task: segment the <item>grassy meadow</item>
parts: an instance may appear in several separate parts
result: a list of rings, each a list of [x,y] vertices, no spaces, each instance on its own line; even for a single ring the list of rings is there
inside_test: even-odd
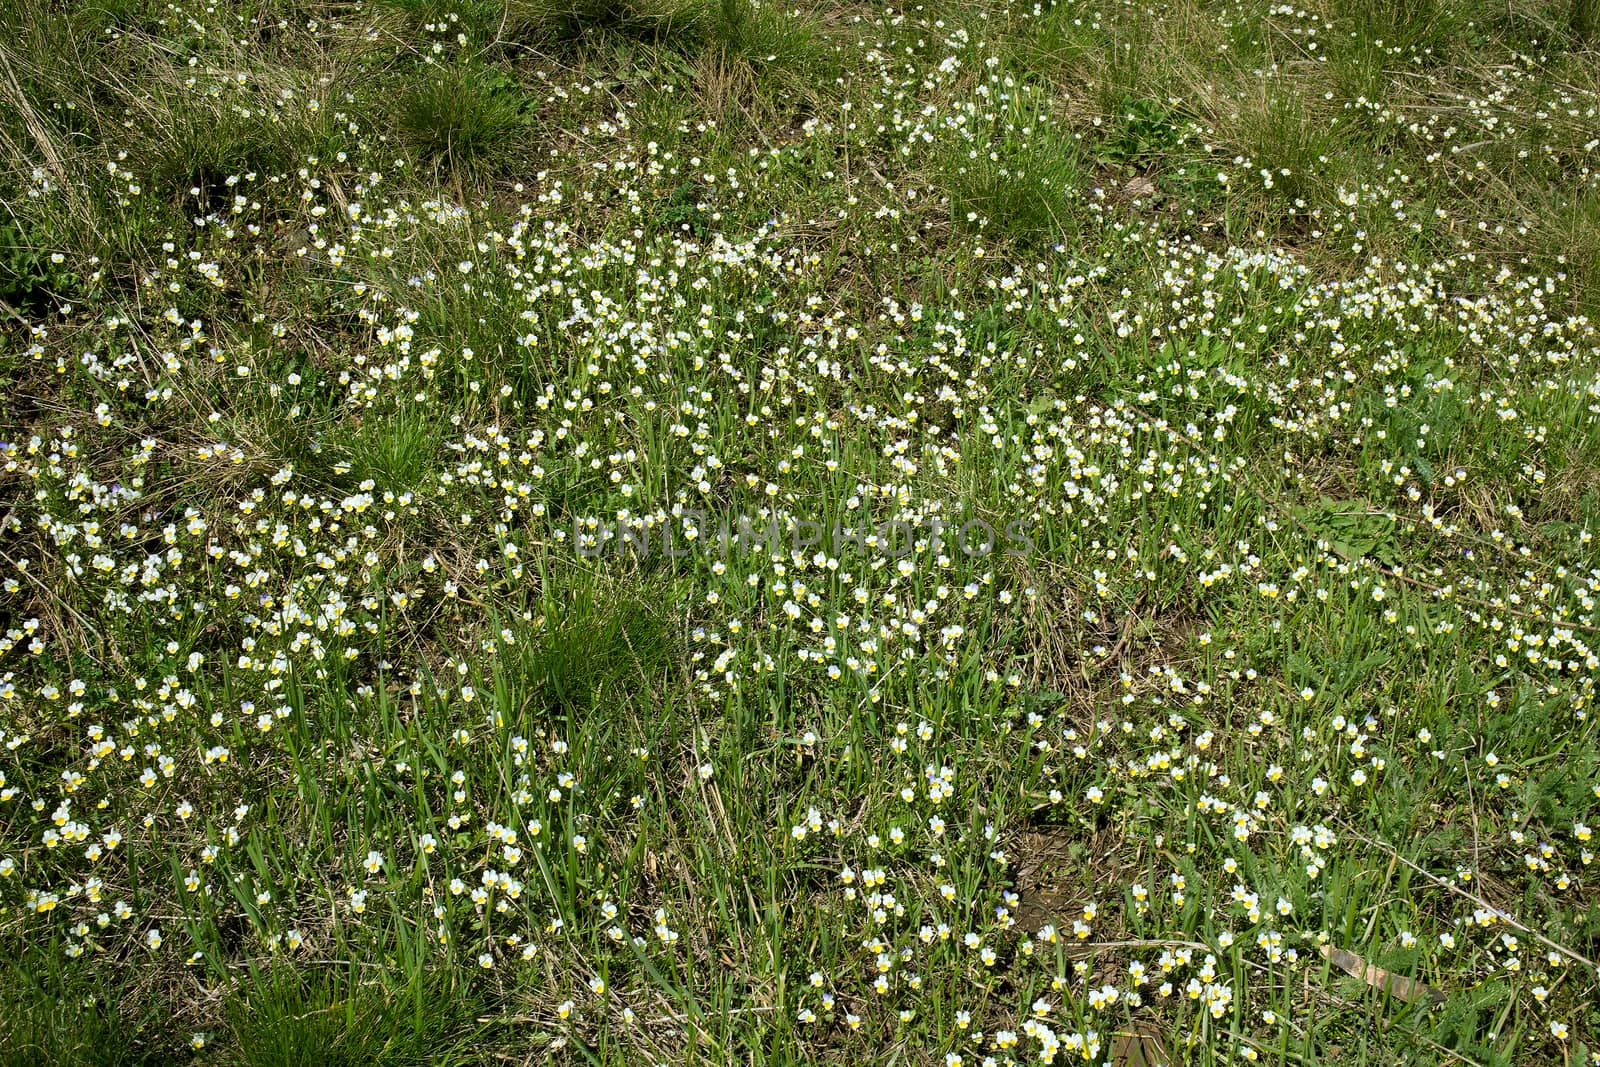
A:
[[[444,1065],[1557,1065],[1600,1063],[1600,718],[1600,31],[1572,1],[934,0],[902,6],[787,0],[0,0],[0,1064]]]

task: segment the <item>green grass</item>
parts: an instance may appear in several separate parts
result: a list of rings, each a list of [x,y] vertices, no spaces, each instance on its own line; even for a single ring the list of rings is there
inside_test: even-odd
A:
[[[5,1022],[0,1025],[8,1062],[118,1067],[162,1061],[179,1047],[145,1004],[142,1020],[119,1013],[117,998],[76,976],[61,974],[58,967],[48,966],[32,974],[12,969],[4,976],[0,1002],[5,1006]]]
[[[408,142],[424,160],[448,169],[463,169],[480,166],[497,155],[503,160],[517,149],[516,135],[523,126],[522,106],[516,86],[503,72],[466,67],[432,76],[424,73],[406,76],[396,125]]]
[[[225,1007],[233,1061],[245,1067],[291,1067],[321,1063],[344,1064],[413,1065],[468,1061],[466,1055],[440,1057],[440,1048],[463,1039],[463,1021],[471,1027],[472,996],[464,990],[424,981],[400,990],[360,988],[358,971],[352,971],[342,984],[323,973],[300,974],[288,969],[274,969],[255,975],[252,982]]]
[[[1600,75],[1566,1],[1367,3],[777,5],[744,0],[153,4],[0,0],[0,950],[0,1063],[637,1063],[1586,1064],[1600,1052],[1597,885],[1600,309]]]

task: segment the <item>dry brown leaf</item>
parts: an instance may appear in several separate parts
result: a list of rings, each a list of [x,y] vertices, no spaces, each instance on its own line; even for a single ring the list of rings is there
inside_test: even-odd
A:
[[[1152,1024],[1145,1022],[1135,1022],[1132,1031],[1116,1032],[1109,1063],[1113,1067],[1168,1067],[1172,1063],[1159,1030]]]
[[[1133,198],[1147,198],[1157,193],[1157,188],[1154,182],[1146,176],[1140,175],[1131,178],[1125,183],[1123,189],[1124,195]]]
[[[1384,991],[1397,998],[1410,1003],[1425,999],[1433,1003],[1442,1002],[1445,998],[1443,993],[1419,981],[1392,973],[1369,963],[1354,953],[1328,945],[1322,945],[1321,954],[1341,970],[1374,988]]]

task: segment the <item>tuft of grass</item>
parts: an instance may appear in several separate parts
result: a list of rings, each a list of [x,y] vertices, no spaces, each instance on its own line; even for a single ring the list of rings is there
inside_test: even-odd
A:
[[[712,0],[464,0],[458,3],[439,0],[383,0],[378,8],[395,14],[408,33],[426,34],[447,28],[447,38],[463,32],[486,55],[513,60],[541,50],[567,51],[571,55],[618,44],[682,47],[700,34]]]
[[[675,44],[694,39],[707,16],[705,3],[692,0],[526,0],[510,5],[513,16],[522,24],[540,29],[560,40],[583,40],[609,36],[654,44]]]
[[[0,1059],[12,1064],[48,1064],[63,1067],[134,1067],[187,1060],[175,1033],[166,1032],[152,1019],[144,1019],[144,1027],[120,1014],[127,1007],[103,988],[47,968],[43,974],[19,967],[17,961],[9,961],[0,977]]]
[[[1329,13],[1335,29],[1368,43],[1375,51],[1369,54],[1370,61],[1381,62],[1384,56],[1391,66],[1409,65],[1442,66],[1454,59],[1452,50],[1465,17],[1451,0],[1420,0],[1405,4],[1391,4],[1378,0],[1332,0]]]
[[[396,125],[401,134],[426,164],[447,171],[478,175],[508,165],[517,158],[519,147],[527,143],[517,135],[526,131],[525,99],[515,80],[500,70],[469,64],[449,70],[425,73],[407,80],[396,106]]]
[[[578,718],[591,709],[647,708],[675,685],[669,666],[676,642],[672,625],[663,615],[664,601],[649,597],[644,589],[622,584],[599,584],[577,572],[556,573],[544,576],[543,622],[537,631],[525,631],[517,654],[504,661],[495,682],[503,708],[519,716]]]
[[[374,417],[364,423],[349,445],[348,453],[352,476],[358,480],[372,479],[385,488],[414,485],[425,478],[438,458],[439,440],[437,429],[426,419],[411,411],[402,410],[389,417]]]
[[[1550,190],[1535,197],[1528,207],[1537,227],[1535,253],[1544,269],[1566,276],[1580,297],[1580,307],[1591,317],[1600,317],[1600,193],[1592,189]]]
[[[408,988],[389,990],[379,985],[360,985],[354,975],[326,971],[309,973],[282,967],[270,967],[251,976],[229,1002],[226,1011],[231,1049],[225,1060],[240,1067],[362,1067],[413,1067],[472,1063],[474,1058],[469,1045],[471,994],[466,989],[452,988],[422,976]]]
[[[948,194],[952,225],[965,230],[996,233],[1027,248],[1051,247],[1076,233],[1089,178],[1079,144],[1040,103],[1041,89],[1023,82],[1012,103],[977,128],[963,128],[945,141],[939,161],[939,183]]]
[[[1349,156],[1340,143],[1340,119],[1299,94],[1265,89],[1246,98],[1224,126],[1253,170],[1267,169],[1271,185],[1263,177],[1261,193],[1275,203],[1263,213],[1274,218],[1302,216],[1313,204],[1329,201],[1341,180],[1353,182],[1354,176],[1341,171],[1349,165]]]

